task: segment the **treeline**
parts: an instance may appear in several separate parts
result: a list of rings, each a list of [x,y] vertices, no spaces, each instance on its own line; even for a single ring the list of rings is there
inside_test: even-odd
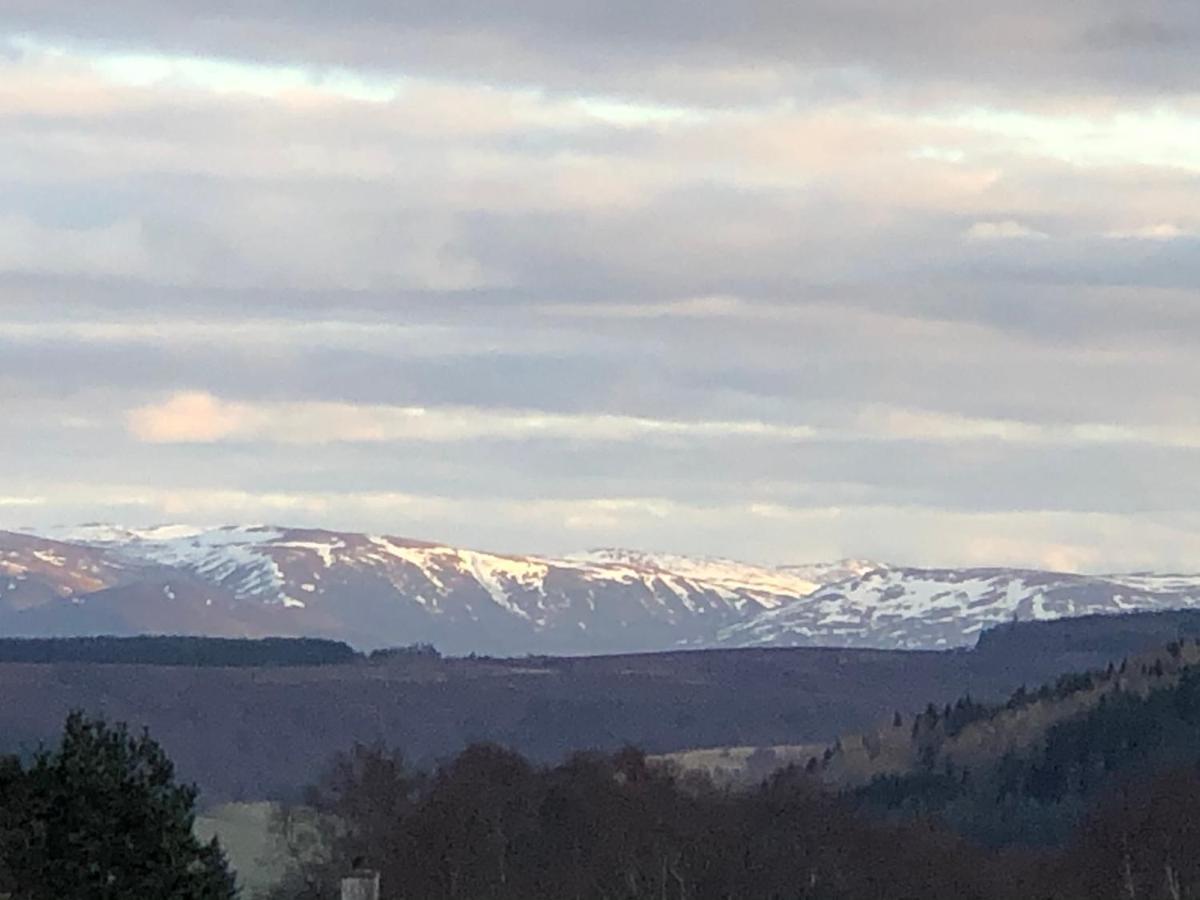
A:
[[[1055,854],[986,850],[927,820],[891,821],[867,816],[795,768],[778,774],[753,791],[722,791],[702,778],[652,766],[634,749],[611,755],[577,755],[561,765],[539,768],[516,754],[491,745],[475,745],[428,776],[410,769],[393,753],[359,746],[339,759],[309,799],[317,819],[296,810],[280,812],[274,829],[291,854],[291,872],[271,895],[272,900],[323,900],[337,897],[337,877],[364,863],[381,870],[383,900],[719,900],[761,898],[768,900],[1125,900],[1200,896],[1200,775],[1193,769],[1174,771],[1112,794],[1090,810],[1068,846]]]
[[[348,663],[360,658],[359,654],[347,644],[333,640],[310,638],[279,638],[245,639],[183,636],[140,636],[126,637],[101,636],[62,638],[0,638],[0,663],[73,663],[211,667],[302,666]]]
[[[986,628],[980,633],[975,650],[981,654],[1000,657],[1013,654],[1055,653],[1098,654],[1111,658],[1140,653],[1165,644],[1169,641],[1200,636],[1200,610],[1173,610],[1169,611],[1124,613],[1119,615],[1101,614],[1054,620],[1033,620],[1015,621]]]

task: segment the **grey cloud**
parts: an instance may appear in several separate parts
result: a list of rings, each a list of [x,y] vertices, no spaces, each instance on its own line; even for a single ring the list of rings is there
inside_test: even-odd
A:
[[[423,138],[373,125],[366,113],[296,123],[284,115],[262,117],[275,124],[241,134],[252,114],[235,103],[207,108],[202,128],[156,130],[157,116],[186,121],[161,104],[134,124],[117,124],[109,147],[100,138],[111,123],[76,123],[59,159],[44,162],[36,180],[12,180],[4,205],[38,225],[64,230],[126,222],[138,239],[133,251],[154,262],[141,276],[156,284],[151,292],[112,282],[120,273],[96,272],[113,303],[132,304],[129,294],[149,295],[149,304],[395,308],[413,301],[422,305],[602,301],[635,297],[640,302],[715,293],[810,304],[824,295],[917,317],[945,317],[1043,333],[1048,311],[1029,310],[1024,295],[1045,284],[1187,286],[1195,280],[1195,243],[1184,239],[1148,244],[1095,237],[1118,226],[1113,213],[1162,194],[1181,215],[1194,206],[1195,179],[1152,172],[1081,171],[1064,164],[1010,161],[1002,183],[951,211],[875,192],[855,182],[854,163],[802,185],[747,185],[733,173],[714,179],[710,166],[685,159],[672,169],[661,164],[686,149],[686,139],[667,139],[651,128],[610,130],[638,136],[607,150],[592,136],[546,131],[569,152],[661,163],[631,204],[578,208],[545,190],[550,162],[511,148],[515,134],[536,138],[543,130],[516,128],[486,138],[442,136],[439,153],[410,152]],[[317,141],[328,158],[349,152],[345,142],[330,137],[329,127],[343,125],[380,143],[409,169],[405,177],[265,173],[282,143]],[[466,142],[492,167],[499,153],[504,201],[482,209],[481,184],[450,171],[443,157]],[[123,147],[172,143],[168,171],[86,175],[95,158],[120,157]],[[1017,218],[1052,235],[1049,241],[963,242],[972,224]],[[235,152],[223,171],[208,171],[205,148],[189,150],[192,134],[223,135],[260,158],[251,163]],[[1056,326],[1102,328],[1106,318],[1078,314]],[[621,170],[598,172],[598,192],[621,187]],[[97,152],[80,153],[77,142],[84,136]],[[912,284],[936,285],[922,294]]]
[[[391,356],[349,348],[303,353],[289,352],[276,356],[220,347],[182,349],[167,343],[157,347],[118,345],[104,347],[47,342],[10,346],[0,339],[0,378],[9,373],[21,379],[25,393],[51,396],[78,391],[101,383],[136,399],[165,392],[202,388],[229,397],[257,400],[300,399],[405,405],[474,404],[484,406],[523,406],[555,411],[591,410],[604,405],[606,386],[620,371],[618,361],[567,356],[555,357],[510,354],[451,355],[439,358]]]
[[[1199,403],[1200,365],[1189,348],[1198,324],[1191,297],[1133,290],[1101,293],[990,289],[964,281],[926,286],[930,303],[977,305],[975,319],[989,314],[1002,328],[951,320],[911,318],[911,303],[891,315],[865,314],[850,305],[828,302],[809,309],[802,302],[766,310],[780,317],[733,316],[647,319],[543,316],[535,307],[482,305],[451,309],[408,305],[361,320],[370,340],[357,327],[323,344],[322,331],[306,332],[292,319],[260,320],[245,337],[221,336],[222,323],[235,329],[240,319],[228,308],[197,338],[183,338],[189,316],[207,308],[158,310],[152,336],[133,341],[116,336],[102,341],[57,330],[47,311],[38,339],[0,337],[0,374],[20,379],[27,392],[50,396],[101,384],[126,392],[128,405],[169,391],[203,389],[233,400],[331,400],[361,403],[499,406],[564,411],[836,425],[845,414],[871,404],[1036,422],[1177,422]],[[432,328],[387,338],[387,325],[416,326],[431,319]],[[312,314],[297,306],[298,319]]]
[[[11,28],[110,42],[115,45],[331,65],[368,66],[383,70],[421,70],[564,87],[581,86],[638,92],[630,69],[641,69],[643,91],[655,70],[778,67],[874,68],[888,77],[899,75],[932,81],[1009,86],[1039,83],[1048,91],[1195,90],[1196,75],[1190,63],[1195,53],[1200,14],[1192,4],[1162,0],[1141,4],[1134,15],[1119,1],[1048,5],[1027,0],[1005,4],[928,0],[900,5],[827,0],[690,3],[680,0],[650,4],[567,2],[364,2],[336,5],[271,2],[254,5],[198,2],[163,4],[132,0],[97,7],[67,0],[26,0],[6,6],[5,17]]]
[[[1046,425],[1195,425],[1200,401],[1197,180],[1183,159],[1071,159],[1035,133],[995,134],[947,114],[963,103],[1054,114],[1076,106],[1104,128],[1108,111],[1072,94],[1131,95],[1110,108],[1138,113],[1147,97],[1175,100],[1195,88],[1195,4],[1143,4],[1135,21],[1116,0],[1051,7],[948,2],[567,4],[228,4],[17,0],[0,15],[8,29],[112,51],[162,50],[304,64],[321,77],[344,65],[364,76],[448,76],[464,83],[413,82],[391,102],[365,103],[334,94],[304,101],[214,92],[196,86],[112,87],[82,69],[91,94],[73,95],[51,79],[0,107],[0,399],[21,433],[0,445],[5,470],[23,473],[0,492],[47,495],[43,518],[105,506],[117,515],[280,516],[363,528],[394,515],[430,536],[529,551],[617,540],[766,558],[848,553],[964,554],[954,523],[1106,548],[1197,507],[1194,449],[1153,445],[904,438],[784,440],[664,436],[642,442],[564,439],[283,446],[248,439],[207,445],[140,445],[124,428],[129,408],[196,389],[236,402],[340,401],[779,423],[850,432],[859,418],[891,409]],[[608,514],[571,532],[563,506],[525,522],[523,507],[649,497],[668,511]],[[582,112],[572,95],[591,92],[593,108],[615,97],[698,104],[688,117]],[[427,518],[371,507],[361,496],[392,491],[427,499]],[[66,328],[90,321],[154,326],[137,338]],[[1162,539],[1162,559],[1194,545],[1178,523]],[[195,499],[224,491],[251,498],[215,511]],[[128,485],[128,494],[88,501],[87,485]],[[195,492],[177,506],[138,495]],[[301,330],[325,320],[355,327]],[[749,504],[783,509],[774,520]]]
[[[1186,513],[1200,504],[1200,494],[1190,478],[1200,452],[1149,447],[991,446],[985,443],[950,445],[916,441],[773,444],[712,440],[613,445],[535,441],[516,444],[485,441],[443,446],[434,456],[413,445],[282,448],[258,445],[153,447],[129,445],[120,434],[104,431],[74,434],[35,429],[26,432],[22,444],[40,460],[24,478],[6,484],[6,493],[19,492],[25,483],[134,484],[131,490],[230,491],[318,496],[395,491],[462,502],[502,500],[515,503],[541,500],[584,501],[599,498],[645,497],[702,506],[768,504],[792,508],[885,506],[970,513],[1066,512],[1123,515]]]

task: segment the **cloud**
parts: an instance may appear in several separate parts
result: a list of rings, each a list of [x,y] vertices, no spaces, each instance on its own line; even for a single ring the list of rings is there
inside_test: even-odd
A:
[[[765,314],[769,315],[771,311],[746,304],[737,297],[716,295],[660,302],[640,303],[610,303],[590,305],[550,304],[540,307],[537,311],[543,314],[570,318],[607,319],[708,318],[725,318]]]
[[[370,406],[330,403],[249,404],[223,401],[205,392],[178,393],[160,403],[142,406],[130,411],[127,418],[130,433],[139,440],[154,443],[211,443],[223,441],[265,441],[291,444],[364,443],[411,441],[436,443],[481,440],[537,440],[628,441],[658,437],[742,437],[800,441],[812,436],[814,430],[802,425],[786,425],[752,421],[681,421],[606,414],[568,415],[522,410]]]
[[[1167,447],[1200,448],[1200,426],[1103,423],[1045,424],[897,408],[870,407],[852,416],[836,416],[819,425],[751,420],[682,420],[596,413],[565,414],[525,409],[364,405],[326,402],[248,403],[226,401],[201,391],[186,391],[127,412],[129,434],[143,442],[165,444],[199,444],[225,442],[259,442],[301,445],[407,442],[448,443],[479,441],[529,441],[620,442],[670,440],[705,442],[733,440],[790,443],[810,441],[915,441],[937,443],[983,442],[1065,446],[1142,444]]]
[[[867,409],[858,416],[856,437],[942,442],[989,442],[1070,446],[1143,444],[1163,447],[1200,448],[1200,425],[1159,425],[1140,423],[1040,423],[959,415],[930,411],[889,408]]]
[[[0,508],[27,507],[40,506],[46,504],[46,499],[42,497],[32,496],[0,496]]]
[[[801,2],[713,0],[700,12],[683,0],[660,2],[651,12],[636,3],[607,4],[602,10],[583,1],[521,0],[498,4],[477,0],[451,5],[369,2],[336,9],[274,2],[246,5],[184,2],[162,5],[136,0],[108,3],[103,18],[86,14],[75,0],[40,0],[5,9],[10,29],[69,41],[92,40],[122,51],[228,58],[284,66],[300,65],[315,73],[347,68],[385,76],[401,68],[460,77],[466,73],[495,82],[553,85],[575,90],[656,97],[753,97],[796,81],[810,91],[849,91],[896,79],[944,91],[955,83],[1010,91],[1035,84],[1043,94],[1085,91],[1101,94],[1192,91],[1198,82],[1192,66],[1200,16],[1190,4],[1151,0],[1132,12],[1117,0],[1054,6],[1022,0],[999,6],[978,1],[922,0],[897,6],[866,0],[807,0]]]
[[[233,437],[246,428],[253,416],[249,408],[241,405],[224,403],[204,392],[178,393],[161,404],[139,407],[128,414],[128,425],[131,432],[139,440],[155,443],[205,443],[219,441]]]
[[[59,229],[45,226],[20,216],[0,214],[0,271],[35,273],[75,274],[89,276],[135,276],[151,280],[176,280],[178,276],[164,266],[165,260],[155,260],[139,222],[132,220],[119,221],[99,227],[82,229]]]
[[[1040,442],[1052,438],[1053,431],[1034,424],[1016,421],[953,415],[929,411],[884,408],[865,411],[859,418],[861,427],[896,439],[957,441],[972,440],[990,440],[1028,442]]]
[[[1039,231],[1014,220],[1006,220],[991,222],[976,222],[966,230],[965,235],[968,239],[985,241],[998,240],[1027,239],[1045,239],[1049,237],[1046,233]]]
[[[359,529],[424,538],[501,552],[565,554],[590,546],[620,544],[666,551],[721,554],[770,564],[837,558],[854,551],[865,557],[921,565],[1033,565],[1068,571],[1126,571],[1155,566],[1184,571],[1200,551],[1200,530],[1188,518],[1026,510],[997,513],[890,505],[764,505],[740,501],[706,504],[651,495],[519,500],[484,494],[465,499],[429,493],[384,491],[359,492],[234,490],[214,484],[193,488],[149,487],[135,482],[85,483],[63,481],[48,494],[46,504],[24,509],[35,525],[73,520],[51,517],[83,509],[108,514],[134,526],[181,520],[199,525],[239,521]]]
[[[0,70],[0,403],[22,438],[0,447],[0,466],[29,476],[3,493],[41,499],[18,514],[37,518],[198,514],[210,519],[269,517],[383,526],[392,515],[450,541],[530,548],[615,541],[794,560],[838,553],[1099,566],[1105,558],[1187,559],[1198,526],[1183,515],[1200,504],[1192,476],[1200,450],[1200,311],[1195,302],[1200,201],[1196,7],[1153,0],[1133,13],[1114,0],[1080,5],[838,1],[633,5],[542,2],[330,5],[113,2],[100,17],[67,0],[7,4]]]
[[[974,565],[993,566],[1002,560],[1018,562],[1057,572],[1085,572],[1103,569],[1107,561],[1104,557],[1104,552],[1093,546],[1056,543],[1016,537],[978,536],[969,541],[965,550],[967,557]]]
[[[1126,230],[1109,231],[1106,236],[1116,239],[1127,240],[1168,241],[1184,238],[1193,238],[1197,236],[1196,232],[1189,231],[1169,222]]]

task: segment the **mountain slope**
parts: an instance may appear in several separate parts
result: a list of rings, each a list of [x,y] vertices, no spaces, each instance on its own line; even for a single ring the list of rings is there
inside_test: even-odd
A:
[[[37,535],[0,532],[0,634],[17,635],[170,633],[236,636],[303,635],[343,639],[365,649],[430,641],[446,652],[504,654],[630,652],[706,646],[842,646],[909,649],[970,647],[984,628],[1001,622],[1200,606],[1200,576],[1086,576],[1011,569],[914,569],[857,560],[771,568],[732,561],[605,549],[562,558],[494,554],[392,536],[266,526],[234,526],[206,529],[171,526],[140,530],[94,525]]]
[[[227,634],[308,634],[340,637],[366,647],[429,641],[450,652],[520,653],[648,650],[712,644],[719,630],[806,595],[818,586],[807,572],[799,574],[719,560],[695,560],[607,550],[565,559],[497,555],[396,537],[260,526],[208,529],[168,528],[136,530],[89,526],[55,533],[63,546],[76,546],[118,568],[124,577],[99,583],[94,597],[74,596],[76,609],[49,602],[36,618],[36,634],[54,633],[53,616],[64,618],[61,633],[80,633],[68,620],[98,620],[98,610],[126,603],[127,610],[142,609],[122,628],[112,615],[99,616],[117,633],[135,632],[139,621],[151,630]],[[0,549],[33,539],[25,535],[0,535]],[[149,597],[162,598],[160,614],[145,606]]]
[[[1094,576],[999,568],[927,569],[880,566],[820,588],[800,602],[777,607],[720,632],[718,642],[731,646],[792,646],[827,645],[921,649],[972,646],[985,628],[1012,620],[1044,620],[1130,612],[1192,608],[1200,605],[1200,576],[1139,574]]]
[[[871,732],[843,738],[805,767],[824,782],[848,789],[868,806],[923,815],[935,813],[974,838],[994,843],[1047,842],[1061,839],[1073,830],[1087,801],[1115,785],[1176,767],[1194,767],[1200,740],[1200,644],[1194,638],[1171,641],[1165,648],[1129,657],[1102,670],[1066,674],[1033,692],[1020,687],[1004,705],[979,704],[967,696],[941,708],[933,703],[909,721],[899,716]]]

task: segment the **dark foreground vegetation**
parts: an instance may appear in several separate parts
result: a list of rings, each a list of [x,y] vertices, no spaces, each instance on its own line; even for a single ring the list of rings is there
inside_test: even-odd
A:
[[[1200,900],[1200,643],[1192,638],[1091,672],[1068,674],[1037,689],[1020,688],[1004,703],[984,704],[965,698],[908,718],[897,712],[874,736],[836,741],[822,757],[777,772],[749,790],[717,786],[703,775],[652,762],[640,749],[575,753],[556,763],[541,763],[492,743],[476,743],[436,767],[417,767],[383,745],[357,744],[336,758],[302,804],[278,807],[272,827],[286,873],[266,900],[337,900],[340,877],[365,863],[382,871],[383,900],[977,900]],[[177,784],[173,765],[153,740],[75,713],[55,749],[0,760],[0,898],[89,900],[231,900],[238,895],[220,847],[193,838],[195,790]],[[871,777],[870,762],[889,769]]]
[[[131,735],[125,729],[71,714],[57,748],[38,751],[28,762],[15,757],[0,758],[0,897],[24,900],[230,900],[237,894],[218,843],[200,844],[193,835],[195,789],[175,783],[173,764],[147,735]]]
[[[1053,851],[984,849],[933,820],[874,818],[827,791],[797,769],[784,770],[753,791],[719,791],[702,781],[648,766],[643,755],[631,749],[612,755],[579,755],[555,767],[537,767],[518,755],[490,745],[476,745],[428,776],[409,770],[397,756],[360,747],[340,759],[311,800],[325,816],[318,825],[294,811],[282,813],[276,826],[297,859],[289,877],[270,895],[277,900],[324,900],[337,897],[336,881],[354,862],[365,858],[382,871],[385,900],[757,900],[1138,900],[1179,900],[1200,895],[1200,776],[1191,766],[1110,790],[1086,814],[1067,845]]]
[[[718,789],[703,776],[651,765],[640,751],[576,755],[556,766],[540,766],[496,745],[474,745],[429,775],[410,768],[395,752],[360,746],[338,758],[308,801],[309,817],[285,808],[275,826],[292,857],[291,873],[273,897],[315,900],[331,897],[336,876],[358,859],[369,859],[383,871],[384,897],[423,900],[538,898],[697,900],[930,900],[935,897],[992,900],[1183,900],[1200,897],[1200,643],[1191,639],[1088,673],[1070,673],[1036,690],[1019,689],[1004,703],[989,706],[966,698],[942,708],[931,705],[908,724],[900,713],[885,726],[910,757],[891,756],[894,772],[854,785],[854,753],[838,742],[820,759],[781,770],[752,790]],[[874,758],[887,757],[881,741]]]

